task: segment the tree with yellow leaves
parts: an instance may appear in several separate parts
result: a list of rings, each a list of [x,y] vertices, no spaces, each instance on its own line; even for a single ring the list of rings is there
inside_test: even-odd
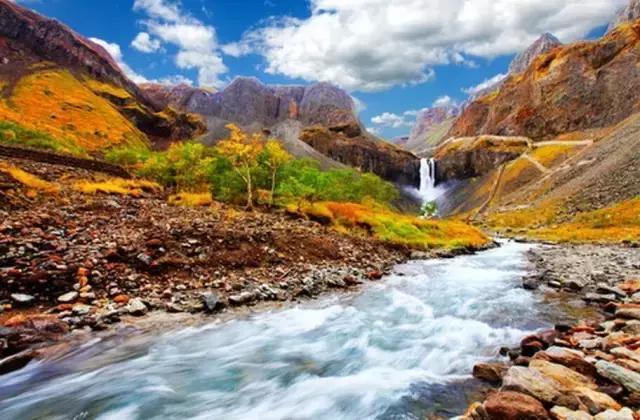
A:
[[[271,187],[269,200],[270,206],[273,206],[276,186],[277,176],[278,173],[282,167],[294,158],[283,147],[281,142],[275,139],[269,139],[265,145],[265,164],[269,170],[270,176]]]
[[[262,152],[264,147],[263,138],[259,133],[249,134],[243,132],[239,127],[234,124],[230,124],[226,126],[230,133],[229,137],[219,142],[216,147],[219,153],[228,159],[233,169],[240,177],[246,186],[247,192],[247,208],[253,209],[253,187],[252,171],[258,164],[258,159]]]

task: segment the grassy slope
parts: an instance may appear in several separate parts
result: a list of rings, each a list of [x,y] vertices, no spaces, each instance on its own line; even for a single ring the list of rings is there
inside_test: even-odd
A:
[[[64,151],[78,154],[80,150],[88,152],[97,151],[117,145],[126,144],[144,146],[148,141],[146,136],[141,132],[105,97],[105,93],[124,101],[133,100],[125,90],[89,79],[82,81],[66,70],[57,69],[39,68],[19,79],[9,91],[7,96],[0,98],[0,120],[15,123],[23,129],[32,132],[41,132],[58,141]],[[16,133],[17,140],[25,136]]]

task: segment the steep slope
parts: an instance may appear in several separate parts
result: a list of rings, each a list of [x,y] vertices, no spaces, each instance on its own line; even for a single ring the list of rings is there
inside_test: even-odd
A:
[[[459,114],[461,110],[458,106],[442,106],[427,109],[420,113],[416,119],[416,123],[412,129],[409,139],[403,148],[419,155],[429,155],[433,150],[446,136],[454,120]]]
[[[591,42],[581,42],[571,45],[557,48],[537,58],[524,73],[510,76],[498,91],[479,99],[468,106],[452,127],[450,135],[456,137],[490,134],[511,136],[522,135],[538,140],[553,137],[562,133],[605,127],[619,122],[638,109],[638,97],[635,93],[640,87],[640,69],[637,65],[640,53],[640,21],[622,25],[599,40]]]
[[[249,131],[262,131],[281,139],[289,151],[297,157],[317,159],[325,167],[338,167],[346,165],[377,174],[395,182],[417,185],[419,181],[418,169],[419,163],[417,157],[367,133],[358,121],[353,100],[345,91],[327,83],[318,83],[307,86],[268,86],[254,78],[238,77],[221,92],[211,92],[187,86],[142,85],[142,90],[159,106],[170,105],[185,111],[197,113],[205,119],[210,130],[204,141],[211,144],[227,136],[226,124],[234,123]]]
[[[0,118],[30,129],[42,131],[69,145],[71,149],[93,152],[119,144],[142,145],[151,141],[160,143],[192,137],[204,132],[204,126],[197,118],[167,109],[156,108],[141,90],[123,74],[113,59],[102,47],[84,38],[57,21],[43,17],[6,0],[0,0],[0,55],[2,59],[0,66]]]
[[[512,62],[509,69],[509,74],[517,74],[525,71],[537,57],[550,51],[557,47],[561,46],[562,44],[555,36],[549,33],[545,33],[539,38],[526,50],[517,56]]]
[[[607,32],[611,32],[618,26],[621,24],[631,22],[640,19],[640,0],[629,0],[629,2],[625,8],[619,12],[615,18],[610,24]]]

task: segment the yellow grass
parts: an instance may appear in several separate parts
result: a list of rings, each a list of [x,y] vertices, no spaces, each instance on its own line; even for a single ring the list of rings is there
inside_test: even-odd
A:
[[[213,199],[211,193],[196,193],[182,192],[169,196],[168,202],[173,205],[177,205],[189,207],[204,207],[209,206],[213,204]]]
[[[407,246],[418,249],[453,249],[476,248],[486,246],[491,240],[479,230],[461,221],[453,220],[423,220],[410,216],[397,213],[371,203],[367,205],[348,203],[325,202],[303,205],[302,212],[313,218],[330,223],[337,231],[358,235],[371,236],[379,240],[393,244]],[[295,205],[288,209],[295,212]]]
[[[533,149],[529,154],[534,159],[547,168],[550,168],[560,163],[565,161],[575,154],[575,153],[582,148],[580,146],[564,145],[550,145]]]
[[[118,195],[126,195],[135,197],[139,197],[145,192],[158,192],[163,189],[159,184],[145,180],[127,180],[119,178],[113,178],[100,181],[82,180],[73,184],[73,189],[84,194],[91,195],[99,194]]]
[[[46,181],[17,167],[4,163],[0,162],[0,172],[1,172],[9,176],[29,189],[46,193],[55,193],[59,192],[60,188],[57,184]]]
[[[146,136],[119,112],[117,108],[106,99],[96,94],[92,90],[66,70],[54,69],[56,70],[41,70],[26,76],[19,80],[10,97],[0,101],[0,120],[6,120],[18,123],[26,128],[43,131],[58,139],[67,139],[77,146],[90,152],[123,144],[140,146],[147,143]],[[106,85],[100,84],[101,89],[107,89]],[[97,86],[97,82],[91,84]]]

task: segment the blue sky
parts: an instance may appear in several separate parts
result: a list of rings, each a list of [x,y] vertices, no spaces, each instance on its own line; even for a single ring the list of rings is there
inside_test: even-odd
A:
[[[98,0],[17,0],[22,4],[65,23],[81,34],[99,40],[122,64],[134,79],[157,81],[187,79],[197,85],[214,85],[220,89],[237,75],[255,76],[267,83],[284,84],[330,81],[346,89],[363,104],[360,116],[363,122],[387,138],[409,133],[416,110],[431,106],[439,98],[448,97],[450,101],[462,102],[467,98],[465,90],[506,71],[514,54],[524,49],[543,32],[552,32],[565,42],[602,35],[606,25],[626,0],[574,0],[552,1],[526,0]],[[389,118],[374,118],[386,113]]]

